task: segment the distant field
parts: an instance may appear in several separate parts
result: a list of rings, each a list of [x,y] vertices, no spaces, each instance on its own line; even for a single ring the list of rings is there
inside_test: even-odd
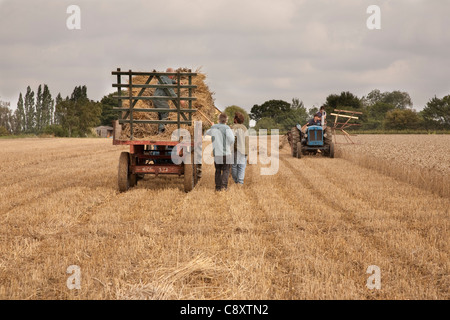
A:
[[[203,178],[192,192],[185,194],[181,177],[147,177],[127,193],[117,192],[117,169],[120,152],[128,148],[113,146],[110,139],[26,139],[0,140],[0,299],[335,299],[450,299],[449,223],[450,207],[449,184],[450,136],[364,136],[356,137],[363,145],[337,145],[337,158],[309,157],[297,159],[290,156],[288,144],[279,150],[280,169],[275,176],[260,176],[260,164],[248,166],[245,187],[231,186],[227,192],[214,192],[214,167],[205,164]],[[70,264],[81,267],[81,290],[69,290],[66,284]],[[381,271],[381,290],[366,288],[369,265],[377,265]]]
[[[346,159],[368,168],[374,169],[380,172],[406,182],[419,186],[446,196],[450,197],[450,135],[402,135],[360,135],[351,138],[357,145],[349,144],[339,145],[339,156]],[[338,137],[337,142],[344,142],[343,137]]]

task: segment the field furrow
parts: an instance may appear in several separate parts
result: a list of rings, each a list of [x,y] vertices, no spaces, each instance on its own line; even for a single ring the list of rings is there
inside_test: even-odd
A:
[[[427,179],[422,187],[414,177],[403,178],[380,166],[373,160],[369,166],[349,155],[349,145],[339,151],[343,158],[306,157],[301,159],[291,157],[289,146],[279,150],[280,167],[275,175],[261,175],[262,164],[247,165],[245,186],[235,185],[231,180],[227,192],[214,192],[214,165],[203,164],[203,177],[192,192],[184,193],[182,176],[147,176],[125,194],[117,191],[117,166],[120,153],[128,148],[113,146],[107,139],[23,139],[0,141],[0,175],[0,299],[302,299],[449,299],[449,217],[450,199],[444,196],[447,184],[438,179]],[[67,288],[67,268],[70,264],[80,266],[82,274],[82,289],[73,291]],[[365,272],[370,265],[380,266],[382,279],[382,290],[370,290],[365,286],[369,275]],[[373,149],[361,149],[361,157]],[[427,170],[433,167],[426,157]],[[445,164],[434,166],[446,171]],[[405,166],[404,172],[416,173]],[[426,143],[433,141],[432,137],[426,137]]]

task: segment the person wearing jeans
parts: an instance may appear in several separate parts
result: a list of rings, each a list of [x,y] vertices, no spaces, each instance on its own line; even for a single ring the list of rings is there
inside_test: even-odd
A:
[[[248,132],[246,126],[243,124],[245,119],[242,113],[236,111],[234,119],[234,124],[232,127],[233,132],[235,136],[234,155],[234,161],[232,165],[231,172],[233,180],[236,184],[243,185],[245,177],[245,172],[247,161],[249,147],[248,146]]]
[[[228,181],[231,165],[233,162],[231,149],[234,141],[234,134],[228,125],[226,125],[228,118],[226,114],[222,113],[219,117],[219,123],[212,126],[205,134],[212,137],[213,150],[215,169],[215,183],[216,191],[226,190],[228,186]]]

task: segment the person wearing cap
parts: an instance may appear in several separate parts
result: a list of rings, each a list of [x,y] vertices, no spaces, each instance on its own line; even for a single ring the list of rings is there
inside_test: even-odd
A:
[[[154,93],[154,96],[162,97],[166,96],[177,97],[175,91],[171,88],[157,88]],[[158,83],[164,85],[168,85],[177,84],[177,82],[174,78],[174,75],[166,76],[164,75],[160,77],[162,83]],[[155,108],[164,109],[169,109],[168,100],[155,99],[153,102]],[[158,112],[158,116],[159,120],[165,120],[169,116],[169,112]],[[158,127],[158,132],[162,134],[165,130],[165,124],[160,123]],[[175,72],[173,68],[169,68],[165,71],[168,73],[173,73]],[[184,100],[180,101],[182,108],[184,105]]]
[[[321,126],[321,122],[322,114],[321,112],[317,112],[312,119],[309,120],[301,129],[301,130],[304,134],[306,132],[306,128],[310,126],[317,125],[317,126]]]
[[[299,123],[297,126],[297,127],[300,131],[300,141],[303,141],[304,137],[305,136],[307,127],[315,125],[320,126],[321,126],[321,122],[322,114],[321,112],[317,112],[312,119],[309,120],[304,126],[300,127]]]

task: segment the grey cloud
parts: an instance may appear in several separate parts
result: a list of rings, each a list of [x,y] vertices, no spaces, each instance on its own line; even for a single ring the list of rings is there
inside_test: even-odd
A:
[[[356,0],[309,0],[257,1],[245,0],[139,1],[95,0],[66,1],[56,0],[5,0],[0,2],[0,53],[0,97],[9,99],[14,107],[19,91],[24,92],[27,85],[49,84],[53,94],[69,95],[76,85],[87,84],[90,98],[97,99],[112,91],[111,84],[114,80],[110,73],[116,68],[143,70],[155,69],[162,70],[169,66],[196,68],[202,66],[202,71],[208,74],[208,84],[215,93],[219,109],[235,103],[248,109],[269,99],[283,99],[290,102],[293,97],[299,97],[308,106],[322,104],[328,94],[347,90],[361,96],[376,88],[383,90],[407,90],[420,109],[434,94],[450,94],[446,71],[450,64],[450,29],[447,17],[450,7],[449,1],[376,0],[368,2]],[[371,31],[366,28],[366,9],[369,4],[379,4],[382,11],[382,30]],[[67,5],[75,3],[81,7],[82,30],[70,31],[65,27]]]

